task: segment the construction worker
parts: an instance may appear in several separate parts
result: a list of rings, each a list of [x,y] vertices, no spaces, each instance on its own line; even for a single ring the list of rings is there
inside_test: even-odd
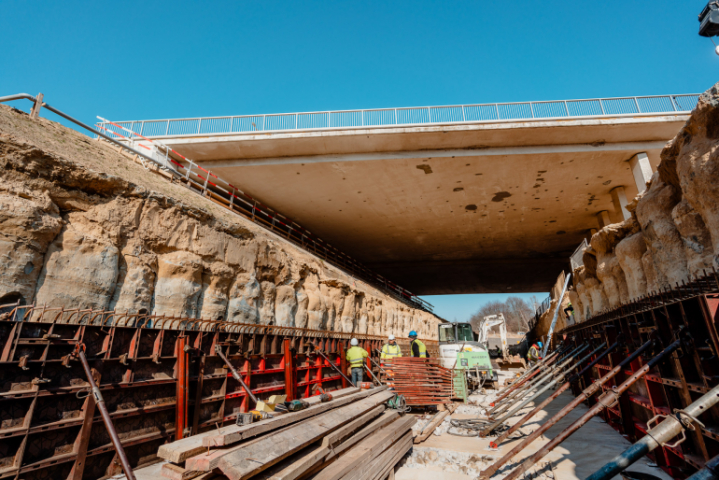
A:
[[[527,354],[527,358],[531,366],[532,365],[542,359],[541,354],[541,350],[543,346],[543,342],[537,342],[531,346]]]
[[[426,348],[425,344],[417,339],[417,332],[413,330],[409,332],[409,337],[411,341],[410,345],[411,355],[412,357],[429,358],[429,355]]]
[[[394,335],[389,335],[388,339],[388,343],[384,344],[381,351],[381,363],[383,364],[386,360],[391,362],[391,360],[398,357],[402,357],[402,353],[398,344],[397,346],[396,340]]]
[[[351,380],[354,385],[357,386],[363,381],[364,361],[369,355],[366,350],[358,346],[359,342],[356,338],[352,338],[350,342],[351,347],[346,351],[346,359],[349,363],[351,368]]]

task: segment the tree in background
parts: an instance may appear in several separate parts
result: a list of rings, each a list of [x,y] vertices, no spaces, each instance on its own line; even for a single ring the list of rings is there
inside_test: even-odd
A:
[[[506,321],[507,331],[512,333],[521,332],[527,332],[529,325],[528,323],[533,316],[538,303],[536,298],[532,297],[528,302],[519,297],[508,297],[505,302],[497,301],[489,302],[485,304],[471,317],[470,322],[474,331],[478,333],[481,324],[485,316],[503,313]]]

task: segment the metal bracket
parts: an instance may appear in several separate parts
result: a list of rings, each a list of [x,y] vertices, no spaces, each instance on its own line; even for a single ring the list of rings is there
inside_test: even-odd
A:
[[[598,398],[597,402],[605,406],[605,408],[611,408],[618,404],[621,394],[616,391],[615,387],[610,390],[606,392]]]

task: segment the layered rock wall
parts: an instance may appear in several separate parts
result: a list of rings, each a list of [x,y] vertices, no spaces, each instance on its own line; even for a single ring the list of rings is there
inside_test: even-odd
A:
[[[167,180],[148,172],[107,145],[43,119],[34,121],[22,113],[0,105],[0,300],[21,297],[25,303],[56,307],[112,310],[225,320],[231,322],[273,325],[384,335],[406,336],[410,329],[417,330],[422,338],[436,339],[438,318],[424,311],[414,309],[248,221]]]
[[[700,96],[697,106],[681,131],[662,151],[660,164],[647,189],[627,207],[632,217],[619,224],[608,225],[592,236],[591,245],[584,253],[584,265],[574,272],[574,285],[571,294],[577,320],[582,321],[607,309],[614,308],[632,300],[702,275],[713,268],[719,267],[719,83]]]

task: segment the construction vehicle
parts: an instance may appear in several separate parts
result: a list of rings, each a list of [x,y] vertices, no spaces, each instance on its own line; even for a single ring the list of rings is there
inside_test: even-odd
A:
[[[498,376],[491,362],[487,347],[476,338],[470,323],[457,322],[439,324],[439,353],[441,366],[452,369],[461,369],[465,371],[468,385],[472,388],[476,388],[488,382],[497,382]]]

